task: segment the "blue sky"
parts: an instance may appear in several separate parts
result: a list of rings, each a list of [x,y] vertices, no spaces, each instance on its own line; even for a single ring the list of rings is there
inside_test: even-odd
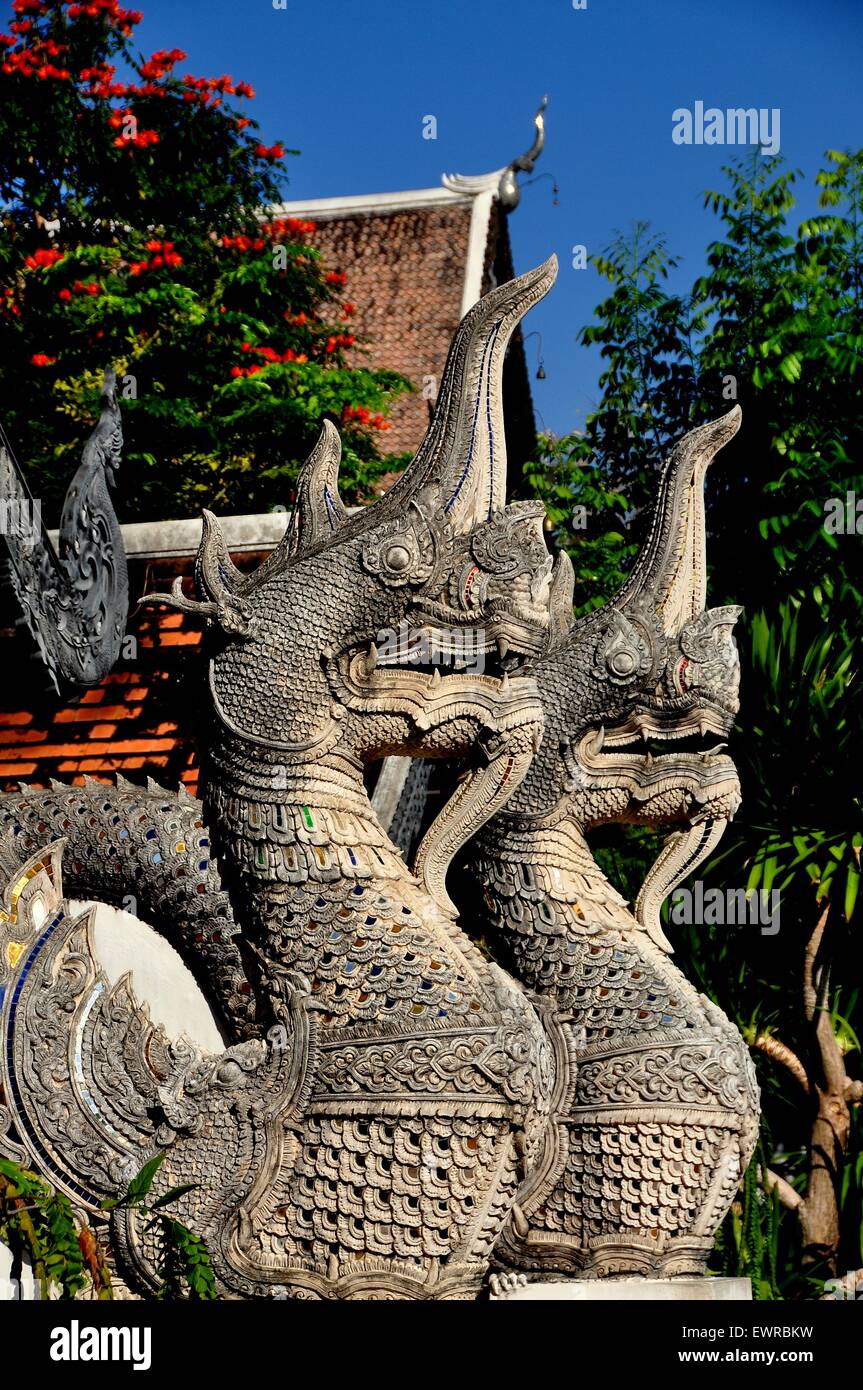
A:
[[[639,218],[665,234],[682,261],[677,283],[682,290],[697,276],[717,223],[702,207],[702,191],[719,183],[721,166],[740,151],[719,146],[679,146],[671,140],[672,111],[702,101],[706,106],[780,108],[782,156],[808,176],[806,186],[798,185],[801,217],[815,206],[811,180],[826,148],[863,145],[863,4],[858,0],[591,0],[578,12],[569,0],[289,0],[285,11],[262,0],[140,0],[145,18],[136,35],[145,49],[182,47],[190,57],[182,69],[204,76],[225,72],[253,83],[258,97],[250,106],[267,144],[279,139],[302,153],[288,162],[288,197],[301,198],[436,186],[443,172],[482,173],[506,163],[530,144],[532,116],[543,93],[549,96],[546,149],[535,172],[553,172],[560,186],[560,206],[553,206],[550,179],[527,188],[510,224],[517,271],[526,270],[555,250],[562,262],[558,285],[524,325],[541,332],[547,379],[533,384],[540,421],[559,434],[581,425],[598,395],[599,356],[575,344],[605,290],[594,269],[572,270],[571,246],[584,243],[591,255]],[[422,119],[436,115],[438,139],[422,139]]]

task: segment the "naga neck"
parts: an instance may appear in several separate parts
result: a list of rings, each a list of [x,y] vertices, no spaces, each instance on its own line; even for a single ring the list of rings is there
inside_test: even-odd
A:
[[[203,799],[205,815],[219,841],[219,856],[247,879],[298,885],[316,881],[324,885],[347,879],[370,882],[402,880],[413,883],[412,876],[375,815],[363,781],[361,764],[352,758],[333,751],[314,761],[257,745],[230,736],[214,742],[208,753]]]
[[[485,961],[413,876],[374,813],[357,761],[331,753],[316,761],[280,761],[262,747],[231,739],[212,744],[203,801],[225,883],[250,956],[249,968],[264,1009],[276,1011],[273,1000],[281,989],[279,970],[284,966],[308,979],[325,1023],[375,1019],[383,989],[389,1019],[443,1018],[492,1006],[495,985]],[[431,984],[416,973],[427,961]],[[360,988],[368,973],[371,984]]]
[[[513,882],[517,893],[535,897],[538,891],[546,891],[559,902],[588,908],[624,929],[636,929],[637,923],[625,899],[607,878],[594,858],[580,824],[565,812],[560,811],[537,817],[504,815],[496,818],[478,837],[476,871],[481,880],[486,900],[498,914],[502,906],[501,898],[512,893]]]

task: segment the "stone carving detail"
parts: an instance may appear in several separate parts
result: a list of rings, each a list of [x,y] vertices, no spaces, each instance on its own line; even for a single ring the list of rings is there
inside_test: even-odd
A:
[[[67,491],[61,515],[58,556],[36,510],[26,484],[7,447],[0,448],[0,497],[7,512],[14,507],[27,524],[3,528],[12,584],[30,631],[55,688],[93,686],[110,671],[120,654],[128,610],[128,582],[124,544],[108,489],[120,462],[122,442],[121,420],[115,392],[115,375],[107,372],[102,393],[100,418],[84,449],[82,462]]]
[[[740,796],[732,762],[716,750],[649,755],[636,740],[726,733],[737,705],[731,610],[704,611],[701,494],[705,464],[737,422],[731,416],[682,440],[665,470],[653,534],[628,583],[608,607],[573,625],[568,562],[547,557],[539,506],[506,503],[500,380],[507,340],[523,314],[553,283],[552,262],[488,295],[465,318],[452,344],[432,425],[412,465],[382,500],[349,517],[337,497],[338,433],[327,424],[298,481],[297,504],[282,543],[254,574],[233,567],[216,519],[206,512],[193,589],[147,598],[200,616],[212,707],[201,803],[154,786],[26,789],[0,800],[0,1150],[25,1158],[87,1208],[116,1193],[150,1154],[165,1153],[155,1191],[192,1182],[178,1214],[209,1242],[222,1297],[474,1300],[495,1267],[600,1275],[700,1271],[754,1138],[758,1098],[739,1034],[669,963],[657,921],[662,894],[709,851]],[[95,958],[89,918],[70,916],[60,875],[76,896],[126,904],[174,942],[218,1011],[229,1045],[213,1056],[153,1025],[128,976],[110,987]],[[364,772],[379,759],[466,759],[464,777],[421,841],[412,874],[367,795]],[[593,825],[623,819],[673,828],[632,914],[597,869],[583,836]],[[517,980],[486,959],[459,927],[445,888],[451,858],[476,835],[471,861]],[[152,1238],[131,1212],[113,1216],[112,1240],[125,1277],[140,1291],[154,1287]],[[422,664],[409,646],[379,652],[379,633],[405,627],[450,662]],[[464,633],[479,634],[482,670],[459,658]]]

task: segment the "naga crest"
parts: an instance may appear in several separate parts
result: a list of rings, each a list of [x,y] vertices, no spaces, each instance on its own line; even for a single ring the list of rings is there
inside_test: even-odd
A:
[[[256,572],[243,576],[232,563],[216,519],[206,511],[195,571],[197,597],[187,597],[179,580],[170,596],[149,594],[144,602],[166,603],[207,619],[212,633],[208,680],[217,731],[209,753],[221,787],[247,786],[252,764],[256,791],[277,799],[293,786],[303,766],[366,765],[392,753],[439,757],[472,752],[478,764],[446,809],[446,822],[430,833],[421,871],[429,888],[444,905],[443,872],[453,852],[502,802],[524,773],[540,736],[542,717],[535,681],[524,668],[547,647],[552,562],[545,547],[541,504],[505,504],[506,462],[500,379],[507,344],[521,317],[549,290],[557,272],[554,260],[492,291],[468,313],[455,335],[445,367],[436,412],[415,458],[386,496],[350,517],[338,494],[339,435],[328,421],[299,476],[296,503],[283,541]]]
[[[128,576],[123,538],[109,493],[121,460],[122,424],[116,397],[116,377],[112,369],[106,372],[101,394],[100,417],[83,450],[82,462],[67,489],[60,521],[58,555],[42,522],[41,511],[0,432],[0,503],[10,579],[28,627],[55,689],[94,686],[110,671],[120,655],[128,609]]]
[[[533,817],[571,818],[584,830],[610,821],[677,826],[649,875],[635,907],[639,923],[668,950],[659,926],[659,908],[674,885],[708,856],[740,802],[739,784],[733,761],[722,751],[738,708],[739,663],[733,631],[739,607],[706,608],[704,485],[708,464],[739,427],[741,415],[737,406],[725,416],[694,429],[676,444],[664,467],[651,530],[626,582],[610,602],[573,623],[571,616],[571,576],[562,571],[551,600],[556,649],[536,668],[547,723],[543,747],[509,809]]]

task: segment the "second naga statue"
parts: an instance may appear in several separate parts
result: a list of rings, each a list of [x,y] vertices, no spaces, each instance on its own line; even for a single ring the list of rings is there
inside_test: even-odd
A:
[[[492,1265],[598,1275],[700,1271],[754,1142],[758,1106],[746,1050],[729,1021],[691,989],[663,954],[657,915],[662,896],[710,850],[739,797],[732,763],[712,751],[648,762],[631,744],[638,734],[674,739],[697,727],[725,733],[737,704],[731,610],[704,613],[703,468],[737,423],[732,416],[687,436],[666,467],[654,531],[629,584],[609,607],[573,626],[566,560],[551,567],[539,504],[505,505],[506,464],[500,391],[504,353],[515,324],[554,282],[554,261],[493,291],[464,318],[450,351],[434,421],[412,465],[383,499],[349,518],[337,495],[338,435],[327,425],[299,480],[297,504],[283,543],[253,575],[235,571],[214,519],[207,514],[196,566],[196,597],[150,595],[207,621],[211,728],[205,748],[203,806],[153,787],[24,789],[3,799],[0,862],[8,886],[0,919],[3,1059],[0,1149],[39,1170],[93,1214],[154,1152],[165,1152],[155,1191],[193,1182],[177,1213],[209,1243],[222,1297],[475,1299]],[[89,914],[71,915],[62,893],[99,901],[136,893],[140,913],[182,951],[236,1043],[213,1057],[153,1026],[127,978],[110,988],[97,963]],[[390,754],[467,759],[467,773],[423,841],[413,875],[375,818],[362,778],[366,765]],[[660,856],[633,917],[593,863],[582,831],[607,818],[684,826]],[[451,857],[481,831],[472,859],[519,982],[483,957],[457,923],[443,885]],[[484,673],[380,662],[374,636],[405,623],[424,632],[435,651],[469,628],[483,633]],[[156,1286],[153,1238],[129,1211],[113,1215],[111,1248],[131,1288]]]

